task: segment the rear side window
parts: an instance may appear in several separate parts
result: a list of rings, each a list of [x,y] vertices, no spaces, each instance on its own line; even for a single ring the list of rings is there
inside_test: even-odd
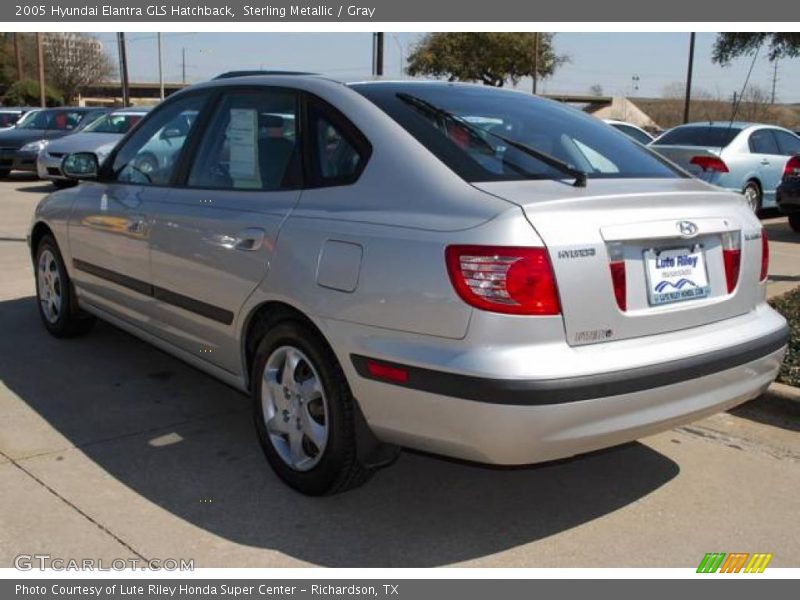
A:
[[[278,190],[296,187],[299,183],[300,160],[297,130],[297,94],[287,90],[264,88],[250,92],[238,92],[225,94],[200,142],[197,158],[190,172],[188,183],[190,187],[222,189]]]
[[[352,183],[357,179],[364,167],[371,151],[371,147],[365,137],[337,110],[317,98],[309,98],[307,111],[309,125],[308,154],[309,186],[314,187],[345,185]]]
[[[750,136],[749,141],[749,147],[751,152],[757,154],[765,154],[778,155],[780,152],[775,138],[772,131],[767,129],[754,131]]]
[[[644,132],[634,127],[622,124],[611,124],[611,126],[619,130],[640,143],[645,145],[649,144],[652,140],[652,138]]]
[[[704,147],[724,148],[733,141],[733,140],[742,130],[741,128],[731,127],[687,126],[672,129],[660,137],[654,144],[659,145],[697,146]]]
[[[789,156],[800,154],[800,138],[784,131],[775,131],[774,133],[778,143],[779,149],[781,154]]]
[[[115,155],[111,166],[112,172],[110,178],[120,183],[128,183],[142,185],[165,185],[169,184],[181,151],[196,122],[206,96],[195,94],[171,101],[145,119]]]

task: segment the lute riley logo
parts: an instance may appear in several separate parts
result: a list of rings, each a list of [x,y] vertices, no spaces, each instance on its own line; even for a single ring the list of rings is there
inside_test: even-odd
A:
[[[706,553],[696,570],[697,573],[763,573],[773,557],[772,553],[756,553],[752,554],[746,553]]]

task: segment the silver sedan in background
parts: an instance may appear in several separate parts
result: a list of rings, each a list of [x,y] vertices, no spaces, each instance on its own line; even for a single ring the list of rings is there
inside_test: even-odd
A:
[[[789,130],[774,126],[751,123],[726,121],[697,123],[678,126],[666,132],[652,143],[650,147],[704,181],[735,192],[743,193],[751,209],[756,213],[763,208],[776,207],[775,192],[781,181],[787,161],[793,155],[800,153],[800,137]]]
[[[95,154],[100,162],[107,156],[121,138],[137,123],[142,119],[150,108],[144,107],[140,108],[136,107],[117,110],[108,114],[89,125],[82,131],[52,142],[40,152],[37,161],[37,171],[40,179],[52,181],[57,187],[64,187],[77,182],[65,176],[61,168],[62,160],[67,154],[79,152],[91,152]]]

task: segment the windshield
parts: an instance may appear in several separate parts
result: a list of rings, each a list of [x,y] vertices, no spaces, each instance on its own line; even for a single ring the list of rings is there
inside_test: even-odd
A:
[[[536,152],[586,174],[587,178],[673,178],[682,176],[664,161],[623,134],[576,109],[519,92],[474,86],[426,84],[357,84],[352,87],[380,107],[454,171],[469,182],[529,179],[570,179],[565,169],[536,156]],[[408,102],[410,96],[423,102]]]
[[[143,114],[108,114],[89,125],[84,130],[85,132],[119,134],[126,134],[143,116]]]
[[[656,145],[675,145],[709,147],[721,148],[727,146],[742,130],[741,128],[729,127],[695,126],[683,126],[675,128],[667,132],[654,143]]]
[[[27,119],[16,126],[20,129],[37,129],[70,130],[75,129],[79,124],[85,115],[82,111],[66,110],[42,110],[36,113],[29,119]]]

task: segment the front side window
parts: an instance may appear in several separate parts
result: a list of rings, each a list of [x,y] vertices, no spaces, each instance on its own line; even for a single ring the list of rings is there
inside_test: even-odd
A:
[[[295,187],[299,184],[300,157],[297,130],[297,96],[294,92],[275,89],[263,89],[258,91],[231,93],[224,96],[199,146],[198,153],[189,175],[188,183],[190,187],[251,190],[277,190]]]
[[[564,171],[549,164],[533,154],[546,154],[568,168],[586,173],[588,178],[674,178],[683,176],[653,153],[595,118],[573,108],[517,92],[462,85],[380,84],[357,84],[352,87],[379,106],[454,171],[468,181],[490,181],[540,179],[564,179]],[[520,145],[535,151],[526,152]]]
[[[197,116],[206,98],[206,95],[192,95],[168,103],[145,120],[115,155],[111,168],[111,178],[118,182],[145,185],[167,185],[170,181],[182,149],[195,124]]]
[[[775,155],[780,154],[779,148],[771,130],[763,129],[752,133],[749,139],[749,147],[751,152],[757,154],[766,154]]]

